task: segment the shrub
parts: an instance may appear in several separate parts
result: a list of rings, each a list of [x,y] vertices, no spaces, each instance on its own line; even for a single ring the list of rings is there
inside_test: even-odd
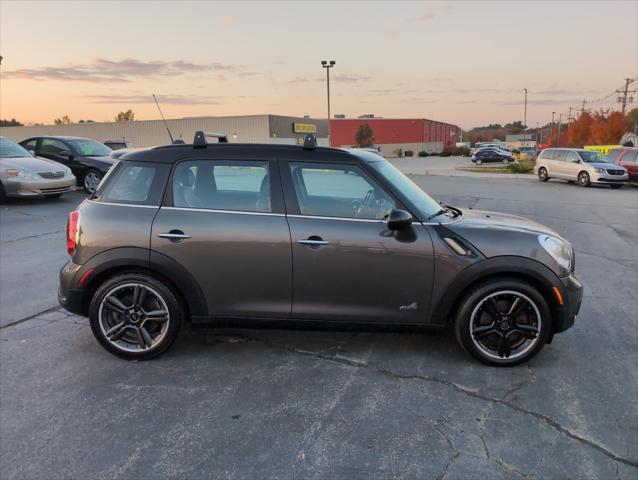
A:
[[[470,149],[465,147],[457,147],[455,151],[455,155],[462,156],[470,156]]]
[[[405,150],[404,155],[406,157],[412,157],[414,154],[415,153],[411,150]]]
[[[513,149],[512,152],[514,154],[518,154],[521,152],[517,149]]]
[[[395,157],[402,157],[403,155],[403,150],[400,148],[393,150],[392,154],[393,153]]]
[[[419,151],[418,154],[419,157],[427,157],[428,155],[429,154],[425,151]]]
[[[533,171],[534,165],[533,161],[527,160],[519,160],[509,165],[510,171],[513,173],[528,173]]]
[[[452,154],[451,150],[447,150],[447,149],[440,153],[441,158],[442,157],[450,157]]]

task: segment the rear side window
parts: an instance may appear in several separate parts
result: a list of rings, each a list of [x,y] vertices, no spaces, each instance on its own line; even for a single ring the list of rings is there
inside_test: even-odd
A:
[[[540,155],[539,158],[540,159],[552,159],[554,150],[543,150]]]
[[[172,186],[173,194],[173,206],[178,207],[253,212],[272,212],[269,166],[267,161],[215,160],[194,160],[180,163],[175,169]]]
[[[99,201],[112,203],[159,206],[170,167],[168,165],[143,162],[136,163],[132,162],[122,162],[115,172],[109,171],[103,182],[104,193],[100,195]]]

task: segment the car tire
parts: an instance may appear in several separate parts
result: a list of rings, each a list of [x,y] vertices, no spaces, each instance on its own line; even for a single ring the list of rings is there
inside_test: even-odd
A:
[[[0,204],[4,204],[6,202],[7,198],[4,188],[1,182],[0,183]]]
[[[578,184],[583,187],[589,187],[591,184],[589,173],[585,171],[580,171],[578,175]]]
[[[475,286],[462,298],[454,320],[454,329],[457,340],[463,349],[480,362],[488,365],[505,367],[517,365],[528,361],[540,351],[549,338],[552,327],[551,313],[547,302],[541,293],[528,283],[515,278],[500,277],[482,282]]]
[[[86,193],[93,194],[98,185],[101,180],[103,175],[98,169],[90,169],[86,170],[82,176],[82,185]]]
[[[92,331],[99,343],[109,352],[121,358],[129,360],[146,360],[156,357],[168,349],[178,336],[184,316],[184,308],[171,288],[158,278],[144,273],[123,273],[106,280],[97,290],[92,297],[89,309],[89,320]]]
[[[504,158],[502,161],[502,163],[507,164],[509,163],[509,159],[508,158]]]
[[[480,165],[482,164],[482,160],[481,159],[477,159],[475,163],[477,164],[475,165]]]
[[[545,167],[541,167],[538,171],[538,177],[539,181],[543,182],[547,182],[549,179],[548,173]]]

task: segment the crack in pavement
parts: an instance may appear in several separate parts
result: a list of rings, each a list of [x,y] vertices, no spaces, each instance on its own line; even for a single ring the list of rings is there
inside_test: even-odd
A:
[[[57,234],[65,232],[65,230],[57,230],[57,231],[41,233],[39,234],[30,235],[10,240],[3,241],[2,244],[8,244],[35,238],[41,238],[45,236],[50,235]]]
[[[5,325],[0,326],[0,330],[15,326],[21,323],[31,320],[35,319],[39,316],[44,314],[53,312],[58,311],[64,308],[59,305],[55,305],[57,306],[50,307],[37,313],[22,318],[9,323]]]
[[[400,373],[381,366],[339,355],[327,356],[320,353],[279,345],[269,341],[247,336],[249,340],[263,344],[267,346],[303,356],[310,357],[358,368],[365,368],[379,374],[402,380],[417,380],[444,385],[467,396],[495,404],[501,405],[519,413],[530,416],[542,422],[553,429],[582,444],[594,449],[613,460],[638,469],[638,461],[622,457],[614,453],[602,445],[572,431],[547,415],[523,408],[503,398],[499,398],[486,395],[447,379],[424,374],[414,374]]]

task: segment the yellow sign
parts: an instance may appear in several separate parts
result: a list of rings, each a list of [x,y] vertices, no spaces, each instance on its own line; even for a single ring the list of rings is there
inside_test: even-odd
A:
[[[605,154],[614,149],[620,148],[623,146],[619,145],[591,145],[587,146],[584,146],[584,149],[587,150],[596,151]]]
[[[293,123],[293,133],[317,133],[317,125],[313,124]]]

